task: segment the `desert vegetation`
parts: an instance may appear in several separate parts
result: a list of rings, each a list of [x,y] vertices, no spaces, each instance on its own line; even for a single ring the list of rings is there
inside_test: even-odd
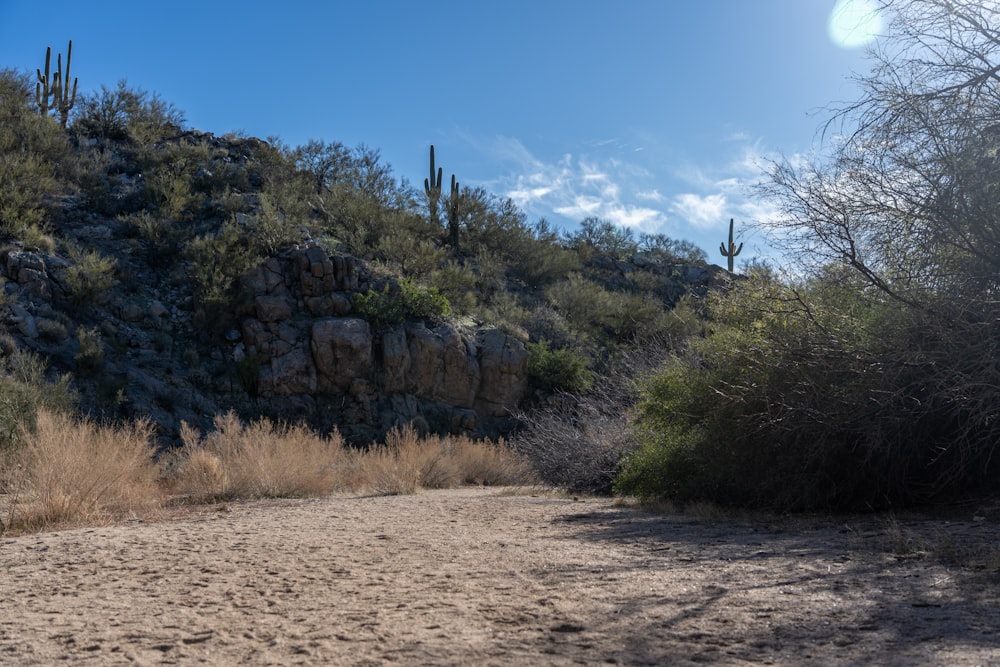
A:
[[[412,494],[422,489],[453,488],[464,485],[522,486],[536,483],[530,465],[505,443],[474,440],[468,437],[419,436],[411,427],[392,431],[385,442],[366,449],[348,447],[336,432],[324,438],[303,426],[277,424],[264,419],[244,424],[232,413],[216,417],[214,430],[204,435],[186,424],[183,430],[183,445],[157,458],[153,424],[144,421],[113,425],[102,425],[43,408],[36,415],[33,428],[22,433],[20,445],[0,448],[0,484],[6,493],[0,496],[0,534],[104,523],[128,519],[155,517],[163,507],[236,500],[322,496],[338,493],[374,495]]]
[[[0,299],[9,327],[0,340],[0,443],[6,530],[128,515],[158,504],[346,492],[388,494],[465,484],[521,484],[536,480],[579,492],[785,511],[854,511],[917,506],[994,492],[1000,475],[997,344],[1000,237],[997,232],[1000,13],[987,2],[929,0],[886,0],[892,28],[859,81],[861,98],[835,111],[822,132],[830,138],[812,159],[776,161],[757,194],[777,212],[759,224],[784,245],[787,271],[750,259],[736,275],[733,223],[720,249],[730,268],[709,267],[703,250],[660,234],[638,234],[593,217],[568,232],[528,218],[513,202],[452,178],[450,189],[431,146],[429,175],[419,189],[396,177],[373,148],[317,139],[297,147],[233,134],[221,138],[187,129],[183,114],[155,95],[123,82],[80,95],[65,113],[39,108],[27,74],[0,71],[0,254],[13,282]],[[368,447],[268,413],[260,391],[261,363],[250,353],[230,354],[243,321],[254,310],[242,278],[298,243],[362,262],[370,279],[343,306],[380,336],[409,322],[500,329],[527,349],[528,398],[516,407],[503,441],[484,441],[456,422],[402,424]],[[154,286],[175,295],[145,330],[129,338],[101,317],[131,294],[149,298]],[[140,397],[133,359],[213,397],[214,423],[193,423],[188,416],[207,413],[166,382]],[[28,252],[54,257],[51,283],[34,281]],[[178,423],[172,435],[142,416],[149,412]],[[122,461],[91,479],[86,461]],[[46,303],[28,323],[24,305],[35,296]],[[360,396],[371,390],[362,382],[349,390]]]

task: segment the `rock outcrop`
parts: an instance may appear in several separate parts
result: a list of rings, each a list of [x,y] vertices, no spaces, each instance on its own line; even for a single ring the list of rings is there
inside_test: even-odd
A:
[[[437,431],[466,431],[478,434],[493,432],[527,394],[527,350],[521,342],[497,329],[465,332],[448,323],[433,326],[413,321],[379,332],[352,312],[352,295],[370,284],[357,260],[345,256],[329,257],[320,247],[296,248],[255,268],[242,281],[253,297],[253,314],[243,319],[239,338],[233,341],[232,357],[257,368],[256,392],[263,406],[274,405],[279,412],[290,404],[323,403],[324,426],[335,425],[350,436],[360,440],[406,423]]]

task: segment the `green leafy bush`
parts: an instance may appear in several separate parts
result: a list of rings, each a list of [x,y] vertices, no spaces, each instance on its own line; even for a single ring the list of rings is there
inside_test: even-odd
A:
[[[529,353],[528,370],[529,377],[536,385],[548,390],[580,394],[589,390],[593,383],[593,374],[589,369],[589,360],[568,348],[552,349],[548,341],[543,339],[536,342],[528,343],[527,348]]]
[[[115,259],[103,256],[96,250],[85,251],[71,244],[68,248],[68,253],[72,263],[65,271],[63,277],[70,301],[77,306],[82,306],[100,301],[106,292],[115,285],[115,271],[117,264]]]
[[[999,332],[994,320],[972,322],[956,314],[945,327],[937,315],[918,316],[834,274],[795,288],[759,276],[743,281],[708,299],[708,336],[691,340],[646,386],[636,421],[642,447],[628,459],[617,482],[619,492],[681,501],[706,500],[726,504],[788,510],[857,510],[896,506],[951,498],[994,484],[1000,471],[991,454],[1000,432],[996,417],[1000,371],[981,363]]]
[[[189,243],[183,255],[191,264],[191,273],[195,283],[196,320],[205,326],[211,334],[221,334],[240,312],[244,295],[239,288],[238,278],[261,260],[234,222],[225,224],[217,233],[198,237]]]
[[[629,343],[635,340],[654,336],[666,326],[666,313],[660,301],[648,295],[624,291],[611,291],[579,274],[572,274],[565,280],[551,286],[546,292],[547,298],[575,330],[607,344]]]
[[[16,448],[21,443],[25,430],[30,431],[34,429],[36,417],[40,409],[66,413],[73,410],[79,402],[71,387],[71,377],[65,374],[50,382],[46,377],[46,363],[42,358],[33,353],[12,348],[0,355],[0,450]]]
[[[163,100],[159,95],[129,86],[125,80],[120,80],[114,89],[102,85],[100,92],[82,97],[75,106],[72,128],[84,136],[114,140],[130,140],[141,146],[146,146],[180,132],[185,122],[184,115],[171,104]]]
[[[81,326],[77,328],[77,337],[79,344],[78,350],[75,356],[78,373],[85,376],[93,375],[104,364],[104,346],[102,336],[99,330],[94,327],[89,328]]]
[[[70,187],[65,178],[74,163],[66,135],[56,120],[40,115],[29,106],[35,92],[29,78],[10,70],[0,70],[0,185],[0,236],[25,241],[34,246],[44,235],[54,195]]]
[[[476,292],[477,277],[469,267],[452,260],[447,262],[439,269],[433,272],[427,277],[427,281],[433,289],[447,299],[453,310],[465,315],[473,311],[477,305]]]
[[[354,295],[354,308],[357,313],[377,328],[382,329],[411,320],[425,319],[432,320],[442,320],[452,312],[448,300],[433,288],[425,288],[405,279],[398,283],[398,287],[387,284],[381,291],[369,290],[365,293],[359,293]]]

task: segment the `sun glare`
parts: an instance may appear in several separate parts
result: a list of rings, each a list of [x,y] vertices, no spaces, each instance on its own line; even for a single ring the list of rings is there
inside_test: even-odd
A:
[[[847,49],[863,47],[876,38],[883,28],[882,18],[877,5],[873,0],[838,0],[830,14],[828,28],[830,37],[835,45]]]

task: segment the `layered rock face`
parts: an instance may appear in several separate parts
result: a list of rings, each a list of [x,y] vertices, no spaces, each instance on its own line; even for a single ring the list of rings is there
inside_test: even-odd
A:
[[[245,318],[232,352],[236,361],[256,367],[259,377],[256,390],[262,403],[278,413],[313,413],[322,416],[322,426],[336,425],[346,435],[360,440],[398,425],[411,424],[422,430],[484,434],[496,431],[527,393],[527,351],[521,342],[496,329],[464,332],[449,324],[432,327],[416,322],[402,323],[386,331],[374,331],[368,322],[352,314],[352,295],[368,284],[354,257],[329,257],[320,247],[310,245],[269,260],[245,276],[243,283],[253,295],[253,316]]]

